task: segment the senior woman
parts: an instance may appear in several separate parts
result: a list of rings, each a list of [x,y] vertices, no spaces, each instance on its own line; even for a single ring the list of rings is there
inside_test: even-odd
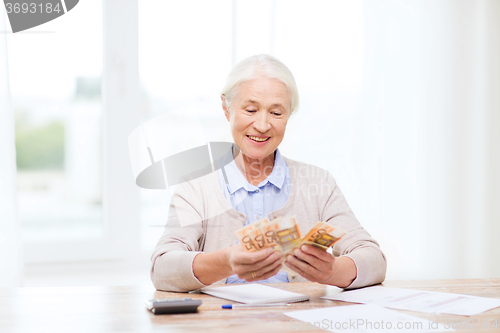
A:
[[[243,60],[232,69],[221,94],[222,108],[229,123],[234,141],[233,148],[225,158],[229,158],[218,171],[183,184],[173,195],[167,225],[153,253],[151,275],[155,287],[160,290],[173,291],[188,291],[201,288],[214,283],[269,282],[281,282],[310,281],[333,285],[344,288],[355,288],[380,283],[385,279],[386,260],[377,243],[360,225],[330,173],[320,168],[283,157],[278,148],[284,137],[287,123],[298,107],[298,92],[292,73],[283,63],[270,55],[256,55]],[[245,252],[235,235],[235,231],[266,216],[271,220],[287,215],[295,215],[302,231],[307,231],[318,221],[325,221],[348,232],[333,248],[333,255],[315,247],[304,245],[285,258],[278,252],[268,249],[251,253]],[[289,268],[288,273],[281,269],[283,263]],[[193,222],[188,225],[183,224],[181,220]]]

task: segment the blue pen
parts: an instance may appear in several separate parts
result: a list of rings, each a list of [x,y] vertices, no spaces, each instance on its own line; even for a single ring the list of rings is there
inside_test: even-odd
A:
[[[290,304],[286,303],[275,303],[273,304],[230,304],[222,305],[222,308],[225,309],[231,309],[246,308],[250,308],[269,307],[275,307],[290,306]]]

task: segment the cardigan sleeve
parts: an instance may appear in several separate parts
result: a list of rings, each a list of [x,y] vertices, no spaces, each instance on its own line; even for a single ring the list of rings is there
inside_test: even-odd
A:
[[[170,204],[168,221],[163,233],[157,244],[152,256],[151,267],[151,279],[156,289],[166,291],[184,292],[201,288],[206,286],[197,279],[193,271],[193,262],[196,255],[200,253],[199,242],[203,236],[202,219],[201,211],[195,207],[201,207],[201,200],[190,183],[186,182],[178,186],[176,191],[172,197]]]
[[[328,172],[324,182],[329,185],[325,187],[333,189],[324,204],[323,216],[323,220],[343,229],[348,233],[333,246],[333,254],[336,256],[346,256],[350,258],[354,261],[357,271],[357,277],[346,289],[358,288],[383,282],[385,278],[387,265],[386,258],[378,244],[360,224],[348,204],[332,175]]]

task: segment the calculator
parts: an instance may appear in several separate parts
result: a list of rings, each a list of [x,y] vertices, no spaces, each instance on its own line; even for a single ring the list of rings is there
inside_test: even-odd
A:
[[[161,299],[153,299],[145,301],[147,309],[156,314],[170,314],[189,313],[193,313],[197,312],[198,306],[202,304],[202,300],[194,300],[190,298],[165,298]]]

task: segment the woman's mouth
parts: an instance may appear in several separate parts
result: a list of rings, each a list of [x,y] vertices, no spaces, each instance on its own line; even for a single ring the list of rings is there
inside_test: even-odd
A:
[[[259,142],[264,142],[270,139],[270,137],[259,137],[255,136],[247,135],[247,137],[254,141]]]

